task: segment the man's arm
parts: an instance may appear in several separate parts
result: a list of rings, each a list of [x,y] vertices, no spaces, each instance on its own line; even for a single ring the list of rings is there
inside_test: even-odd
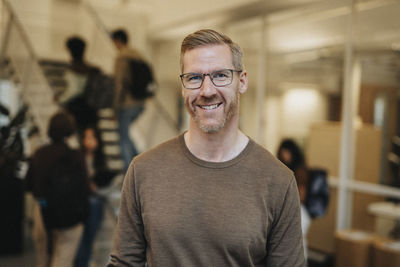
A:
[[[136,196],[134,180],[134,165],[131,165],[124,180],[122,191],[118,220],[114,235],[113,247],[110,260],[108,267],[128,266],[137,267],[141,267],[145,266],[146,258],[146,249],[147,243],[144,234],[144,229],[142,219],[140,213],[140,208]]]
[[[122,95],[123,86],[124,72],[126,68],[126,60],[120,55],[118,55],[114,63],[114,79],[115,83],[114,88],[114,93],[113,106],[116,108],[120,106]]]
[[[270,231],[267,246],[267,266],[282,266],[301,267],[306,266],[302,239],[301,220],[301,212],[298,192],[295,179],[292,179],[286,191],[285,197],[280,212],[276,216],[274,223]]]

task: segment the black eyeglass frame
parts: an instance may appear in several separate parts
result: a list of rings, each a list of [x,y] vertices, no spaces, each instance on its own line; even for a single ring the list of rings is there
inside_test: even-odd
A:
[[[210,76],[209,77],[214,86],[219,87],[223,87],[227,86],[231,84],[233,80],[233,72],[237,72],[240,73],[244,70],[223,69],[219,69],[221,70],[217,70],[210,73],[197,73],[193,72],[181,74],[180,77],[183,87],[189,90],[195,90],[201,88],[206,76]],[[228,84],[222,85],[217,85],[215,84],[211,75],[217,72],[223,71],[227,71],[226,70],[230,71],[232,76],[231,80]],[[199,86],[195,88],[187,88],[184,83],[183,81],[183,77],[189,74],[196,74],[201,75],[202,79],[202,80]]]

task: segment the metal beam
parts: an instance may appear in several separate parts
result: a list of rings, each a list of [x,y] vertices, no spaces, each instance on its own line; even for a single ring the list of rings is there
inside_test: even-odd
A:
[[[358,104],[361,66],[358,58],[355,59],[353,55],[354,47],[354,24],[355,2],[354,0],[349,0],[349,4],[351,11],[348,17],[347,26],[347,37],[345,51],[344,81],[343,88],[342,120],[340,161],[338,199],[338,203],[336,227],[338,230],[351,228],[352,202],[352,195],[346,185],[354,176],[354,155],[356,139],[355,128],[356,111]]]

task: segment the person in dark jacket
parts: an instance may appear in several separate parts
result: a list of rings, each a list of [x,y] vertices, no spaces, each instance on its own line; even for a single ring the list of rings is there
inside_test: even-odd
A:
[[[39,148],[33,155],[27,176],[28,187],[32,192],[35,199],[34,216],[34,225],[33,234],[37,257],[37,267],[45,266],[58,267],[71,267],[83,230],[83,223],[86,219],[87,213],[87,200],[89,191],[85,163],[82,153],[78,150],[74,150],[69,147],[66,141],[75,131],[73,117],[65,112],[59,112],[52,117],[49,124],[48,135],[51,140],[50,144],[45,145]],[[66,225],[61,226],[53,219],[50,207],[52,202],[50,200],[51,191],[55,189],[50,186],[56,184],[62,175],[54,175],[54,167],[58,167],[62,162],[73,168],[74,177],[74,183],[80,187],[75,190],[83,193],[79,195],[80,202],[73,213],[78,215],[73,217],[69,216],[65,221]]]

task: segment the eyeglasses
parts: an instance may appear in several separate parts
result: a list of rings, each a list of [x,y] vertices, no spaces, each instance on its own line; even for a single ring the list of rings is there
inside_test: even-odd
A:
[[[220,87],[226,86],[231,84],[233,79],[233,72],[237,72],[239,73],[243,71],[241,70],[223,69],[222,70],[218,70],[210,73],[189,73],[181,74],[180,76],[182,84],[186,89],[191,89],[189,90],[197,89],[201,87],[206,76],[209,76],[212,82],[215,86]]]

